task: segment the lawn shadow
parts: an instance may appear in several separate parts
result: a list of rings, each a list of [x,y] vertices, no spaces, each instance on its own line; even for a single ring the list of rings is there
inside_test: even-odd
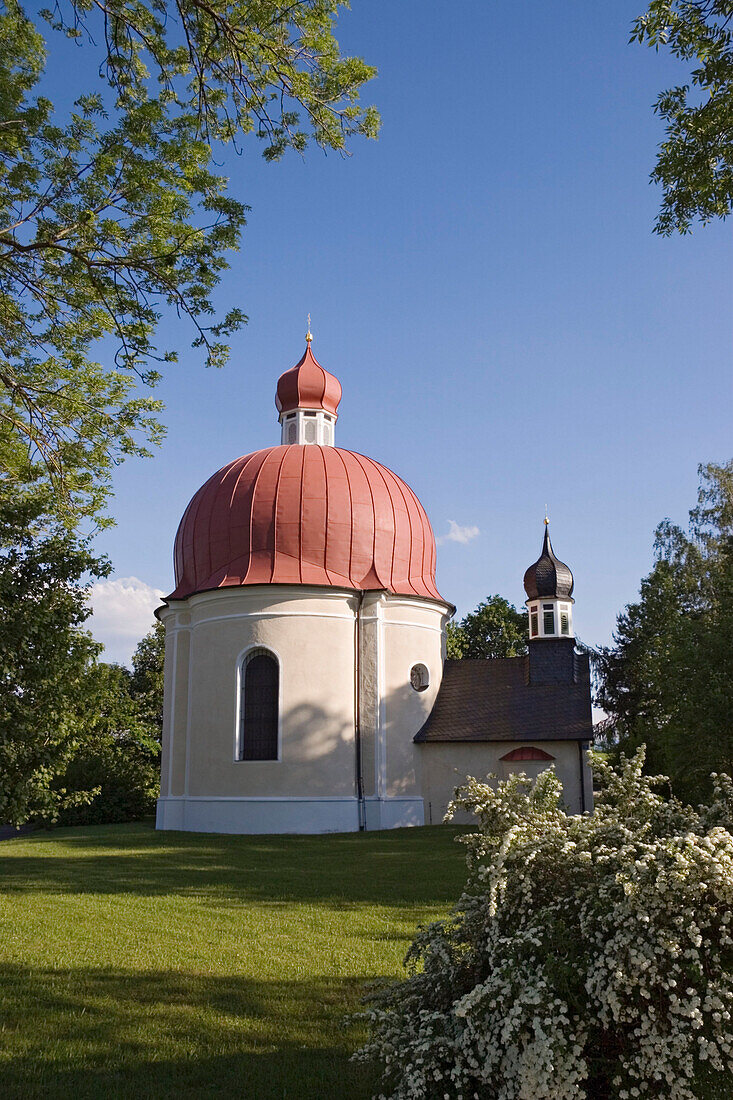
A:
[[[234,1096],[248,1100],[359,1100],[371,1096],[376,1083],[371,1069],[349,1062],[350,1053],[365,1038],[362,1024],[338,1025],[359,1007],[366,979],[322,977],[301,981],[255,981],[234,976],[218,977],[181,972],[143,972],[81,968],[33,970],[17,966],[0,967],[0,1001],[4,1026],[0,1032],[0,1074],[3,1100],[129,1098]]]
[[[58,830],[11,842],[0,849],[0,878],[3,890],[96,894],[180,895],[232,905],[253,903],[318,903],[344,907],[372,904],[431,910],[455,903],[465,879],[464,849],[454,841],[465,829],[445,825],[362,834],[356,833],[313,836],[236,836],[215,834],[159,833],[143,824]]]

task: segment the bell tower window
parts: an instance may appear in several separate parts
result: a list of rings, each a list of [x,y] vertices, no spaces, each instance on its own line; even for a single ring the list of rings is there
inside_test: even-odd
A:
[[[551,635],[555,634],[554,609],[552,604],[543,604],[543,633],[546,635]]]
[[[334,431],[336,417],[321,410],[298,409],[280,417],[281,429],[281,444],[319,444],[327,446],[334,446]]]

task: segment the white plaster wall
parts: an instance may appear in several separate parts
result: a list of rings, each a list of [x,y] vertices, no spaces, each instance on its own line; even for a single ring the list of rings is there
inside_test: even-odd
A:
[[[432,709],[441,680],[448,605],[379,593],[360,594],[346,590],[280,585],[229,588],[173,602],[159,613],[166,626],[166,650],[162,780],[158,827],[226,831],[314,831],[359,826],[356,797],[355,688],[356,617],[359,613],[359,674],[362,762],[369,828],[423,823],[420,754],[412,740]],[[249,646],[266,646],[279,657],[281,668],[281,752],[279,761],[236,761],[237,681],[240,658]],[[410,670],[418,662],[429,667],[430,687],[417,693],[410,684]]]
[[[432,742],[418,746],[422,759],[423,791],[426,823],[441,823],[456,787],[461,785],[469,775],[483,781],[490,772],[504,779],[512,772],[523,772],[533,779],[552,764],[563,786],[564,799],[569,812],[581,813],[581,773],[578,743],[574,741],[543,741],[536,742]],[[517,748],[531,745],[548,753],[555,758],[553,762],[537,761],[520,761],[509,764],[501,761],[501,757]],[[583,775],[585,782],[585,810],[592,810],[592,781],[589,769],[583,753]],[[458,824],[474,820],[468,815],[462,814],[454,819]]]
[[[483,779],[487,773],[509,774],[500,758],[520,742],[414,744],[413,739],[432,709],[441,683],[447,604],[380,593],[359,594],[345,590],[286,585],[240,587],[199,594],[160,610],[166,629],[165,689],[161,795],[157,825],[162,828],[231,832],[312,832],[358,828],[355,727],[355,615],[360,614],[359,680],[363,778],[368,828],[385,828],[441,821],[456,786],[470,774]],[[281,661],[281,755],[278,761],[236,761],[238,664],[244,651],[253,645],[268,646]],[[542,742],[537,745],[552,755],[571,812],[581,811],[581,774],[577,742]],[[430,682],[426,691],[416,692],[410,684],[410,671],[417,662],[429,668]],[[534,777],[545,763],[525,761],[512,766]],[[585,807],[592,808],[591,772],[584,763]]]
[[[354,624],[355,594],[290,586],[253,586],[200,594],[172,604],[160,614],[166,625],[166,669],[162,773],[164,794],[174,797],[332,796],[353,797],[355,769],[354,738]],[[281,759],[277,761],[237,761],[236,754],[238,668],[242,653],[252,645],[266,646],[278,656],[281,666]]]
[[[368,784],[367,820],[371,828],[380,828],[422,824],[424,816],[420,752],[413,740],[432,710],[442,679],[445,624],[450,610],[449,606],[435,601],[370,592],[364,599],[361,613],[363,650],[362,661],[362,720],[364,773]],[[423,664],[429,669],[429,687],[419,693],[411,686],[410,673],[414,664]]]

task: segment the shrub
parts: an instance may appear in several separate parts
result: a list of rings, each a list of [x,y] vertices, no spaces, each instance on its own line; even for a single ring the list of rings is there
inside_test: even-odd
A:
[[[143,731],[125,730],[114,736],[101,737],[90,743],[85,743],[70,763],[62,780],[68,790],[83,790],[89,792],[88,800],[67,806],[58,813],[58,825],[84,825],[118,823],[137,820],[155,814],[156,802],[159,791],[159,745]]]
[[[368,1011],[372,1038],[355,1057],[380,1064],[385,1092],[395,1100],[572,1100],[728,1098],[733,1095],[732,977],[733,785],[726,776],[716,777],[714,802],[698,811],[655,793],[663,780],[642,775],[643,749],[616,770],[595,755],[591,760],[600,785],[595,812],[578,818],[563,811],[560,784],[551,770],[532,782],[516,775],[494,788],[470,778],[450,806],[473,812],[479,830],[459,838],[467,847],[468,881],[452,918],[420,929],[407,955],[409,978],[376,994]]]

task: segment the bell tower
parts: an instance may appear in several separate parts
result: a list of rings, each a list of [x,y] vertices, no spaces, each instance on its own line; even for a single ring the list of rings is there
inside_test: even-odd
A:
[[[575,639],[573,625],[573,597],[574,579],[570,568],[555,556],[549,536],[549,519],[545,517],[545,530],[541,555],[536,562],[527,569],[524,576],[524,586],[527,596],[526,604],[529,618],[529,668],[530,683],[574,682],[577,674],[575,656]]]
[[[281,376],[277,384],[276,401],[281,429],[281,444],[315,444],[333,446],[335,439],[335,425],[338,417],[337,408],[341,398],[341,386],[337,378],[324,369],[314,357],[311,348],[313,338],[309,324],[306,336],[306,350],[300,361]]]

